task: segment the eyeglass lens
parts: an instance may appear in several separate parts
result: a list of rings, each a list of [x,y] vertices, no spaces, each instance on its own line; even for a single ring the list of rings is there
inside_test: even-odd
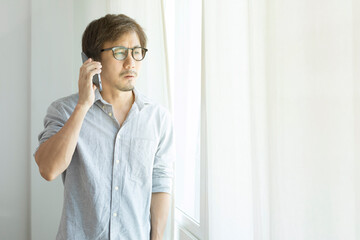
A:
[[[118,47],[120,48],[116,48],[113,50],[115,58],[118,60],[122,60],[126,59],[126,58],[128,54],[128,50],[130,49],[123,47]],[[132,56],[135,60],[140,61],[145,57],[145,50],[141,47],[135,47],[134,49],[133,47],[132,53],[131,51]]]

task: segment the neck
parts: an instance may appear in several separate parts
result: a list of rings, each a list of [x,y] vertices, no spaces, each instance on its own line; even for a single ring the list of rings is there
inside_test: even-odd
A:
[[[110,103],[113,107],[122,109],[123,108],[127,108],[131,107],[135,99],[135,97],[133,93],[133,91],[124,91],[117,90],[113,91],[102,91],[101,93],[102,97],[106,102]]]

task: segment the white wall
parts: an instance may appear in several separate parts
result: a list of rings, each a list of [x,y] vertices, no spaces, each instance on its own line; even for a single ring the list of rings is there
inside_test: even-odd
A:
[[[360,5],[360,1],[356,0],[353,0],[352,15],[354,21],[353,30],[353,44],[354,60],[353,64],[354,82],[354,88],[353,86],[354,94],[354,109],[355,115],[354,119],[355,125],[354,133],[355,139],[354,143],[355,145],[354,166],[354,170],[355,182],[358,183],[354,186],[356,196],[355,199],[355,203],[360,203],[360,173],[359,175],[360,169],[360,123],[360,66]],[[355,224],[356,234],[356,239],[360,239],[360,204],[356,205],[355,219],[356,225]]]
[[[28,143],[30,138],[30,133],[29,129],[30,125],[30,63],[30,0],[10,0],[0,2],[0,68],[2,73],[0,79],[0,110],[1,114],[0,121],[1,132],[0,149],[1,154],[0,161],[0,239],[12,239],[17,240],[28,239],[30,231],[30,207],[30,179],[29,168],[31,159],[30,154],[30,147]]]
[[[96,10],[92,1],[70,1],[20,0],[12,1],[1,1],[0,9],[1,25],[1,53],[0,67],[3,73],[0,79],[0,103],[2,116],[0,120],[1,132],[1,141],[0,196],[0,238],[17,240],[28,239],[54,239],[59,222],[63,196],[63,188],[60,178],[50,183],[41,178],[32,155],[38,144],[37,136],[43,127],[43,120],[47,107],[53,100],[77,91],[77,82],[78,70],[81,65],[81,35],[89,21],[105,14],[106,10],[106,2],[96,3]]]

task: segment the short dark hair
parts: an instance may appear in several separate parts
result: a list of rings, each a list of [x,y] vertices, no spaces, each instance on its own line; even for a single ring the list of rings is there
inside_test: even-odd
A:
[[[145,33],[142,27],[133,19],[123,14],[108,14],[103,17],[92,21],[86,28],[83,34],[82,39],[82,50],[90,59],[90,57],[97,61],[101,60],[100,59],[100,51],[103,47],[104,43],[110,41],[110,42],[115,41],[124,34],[131,32],[135,32],[138,36],[142,47],[146,47],[147,38]]]

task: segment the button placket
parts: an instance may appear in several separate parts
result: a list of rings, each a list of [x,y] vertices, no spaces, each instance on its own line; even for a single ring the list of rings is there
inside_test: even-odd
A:
[[[121,146],[119,137],[119,131],[118,133],[115,140],[115,144],[114,159],[112,177],[112,191],[111,196],[112,194],[111,213],[112,214],[111,221],[111,225],[110,234],[111,236],[116,235],[116,232],[119,227],[120,221],[119,214],[121,214],[121,210],[120,206],[121,204],[120,187],[122,179],[118,176],[122,175],[118,173],[121,171],[120,159],[121,153]]]

